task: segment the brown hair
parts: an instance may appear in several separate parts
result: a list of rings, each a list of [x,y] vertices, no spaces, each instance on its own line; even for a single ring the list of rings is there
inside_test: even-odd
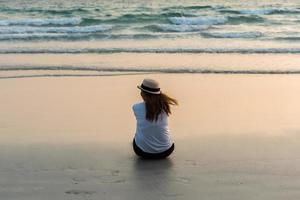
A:
[[[169,116],[171,113],[170,105],[178,105],[178,103],[176,99],[172,98],[167,95],[163,93],[157,94],[152,94],[142,91],[141,90],[141,95],[145,103],[146,107],[146,119],[152,122],[158,120],[159,115],[163,112],[167,114]]]

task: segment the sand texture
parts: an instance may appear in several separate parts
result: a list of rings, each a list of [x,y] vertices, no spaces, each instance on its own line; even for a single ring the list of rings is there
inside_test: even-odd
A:
[[[6,79],[0,81],[0,200],[33,200],[38,199],[49,200],[60,199],[73,200],[77,199],[88,200],[104,199],[113,200],[140,200],[166,199],[191,200],[197,199],[210,200],[298,200],[300,196],[300,158],[299,154],[300,142],[299,130],[300,108],[300,96],[299,77],[292,75],[232,75],[151,74],[147,75],[116,76],[110,77],[42,78]],[[136,85],[140,83],[144,77],[152,77],[160,80],[162,89],[178,99],[180,105],[172,110],[174,114],[170,117],[171,133],[176,146],[174,152],[169,159],[157,161],[149,161],[138,159],[132,151],[131,143],[135,129],[135,121],[131,108],[132,104],[141,100]]]

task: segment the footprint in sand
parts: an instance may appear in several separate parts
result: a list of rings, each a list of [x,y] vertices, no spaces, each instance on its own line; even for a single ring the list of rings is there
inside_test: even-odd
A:
[[[119,178],[109,175],[102,175],[104,176],[100,176],[96,177],[100,180],[101,183],[123,183],[127,180],[120,178]]]
[[[177,182],[186,184],[190,184],[191,181],[190,178],[184,177],[179,177],[174,180]]]
[[[119,176],[120,172],[119,170],[113,170],[109,172],[111,173],[107,175],[105,175],[97,176],[97,177],[100,181],[102,183],[123,183],[127,181]]]
[[[185,160],[187,163],[193,166],[197,166],[197,162],[193,160]]]
[[[184,195],[180,193],[163,193],[162,195],[168,198],[169,198],[176,197],[174,198],[179,197]]]
[[[85,182],[87,180],[85,178],[79,177],[73,177],[72,179],[73,183],[77,185],[78,184],[82,182]]]
[[[66,194],[75,195],[92,195],[96,193],[96,191],[82,190],[74,190],[76,189],[72,190],[65,191]]]
[[[79,177],[74,177],[71,179],[75,182],[84,182],[87,180],[85,178]]]
[[[119,170],[112,170],[111,173],[111,175],[116,176],[118,176],[120,172]]]

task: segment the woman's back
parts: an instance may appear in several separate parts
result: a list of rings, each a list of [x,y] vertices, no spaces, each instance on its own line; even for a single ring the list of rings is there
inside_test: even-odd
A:
[[[158,153],[164,151],[168,149],[172,146],[172,142],[170,137],[168,125],[168,116],[163,111],[158,117],[157,121],[150,121],[146,119],[146,107],[144,102],[143,102],[132,105],[133,110],[137,121],[135,137],[135,141],[136,143],[143,151],[151,153]]]

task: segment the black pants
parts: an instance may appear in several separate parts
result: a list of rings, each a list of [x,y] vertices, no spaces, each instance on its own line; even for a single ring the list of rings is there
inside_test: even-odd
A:
[[[160,153],[149,153],[145,152],[139,148],[136,144],[134,138],[133,141],[133,149],[136,154],[137,155],[143,158],[148,159],[162,159],[167,157],[173,152],[175,147],[173,142],[171,147],[165,151]]]

